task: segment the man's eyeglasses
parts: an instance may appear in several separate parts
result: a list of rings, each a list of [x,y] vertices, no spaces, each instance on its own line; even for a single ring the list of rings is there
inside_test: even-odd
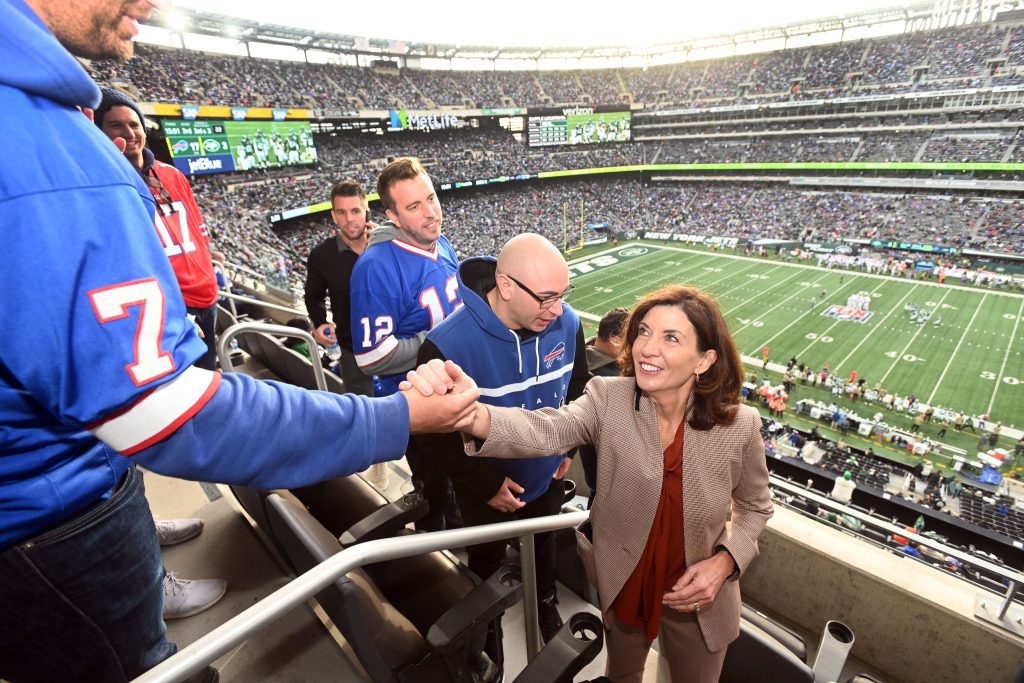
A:
[[[506,274],[504,275],[513,282],[537,302],[543,310],[550,307],[560,300],[565,301],[574,289],[574,285],[570,283],[567,289],[560,294],[541,296],[534,292],[528,287],[510,275]]]

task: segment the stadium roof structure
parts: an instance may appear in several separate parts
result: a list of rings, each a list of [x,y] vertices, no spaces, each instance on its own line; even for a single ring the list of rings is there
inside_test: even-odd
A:
[[[316,50],[384,59],[396,59],[404,65],[417,58],[442,59],[576,60],[645,58],[653,64],[686,61],[708,52],[732,49],[734,53],[757,52],[752,46],[772,42],[775,49],[788,46],[790,39],[838,32],[839,43],[850,29],[903,23],[903,33],[988,22],[1012,7],[1003,0],[939,0],[864,11],[845,15],[729,33],[723,33],[644,47],[609,46],[587,47],[576,46],[548,47],[432,44],[356,36],[324,31],[317,31],[206,12],[183,7],[178,12],[188,29],[184,29],[167,17],[157,14],[150,24],[179,34],[184,32],[238,40],[243,43],[268,43],[303,50]]]

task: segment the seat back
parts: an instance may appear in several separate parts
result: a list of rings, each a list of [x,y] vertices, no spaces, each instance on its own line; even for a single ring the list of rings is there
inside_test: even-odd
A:
[[[741,618],[739,637],[729,645],[720,678],[720,683],[747,683],[751,681],[776,681],[780,683],[814,683],[814,674],[812,669],[778,641],[756,626]]]
[[[264,333],[255,332],[240,334],[241,338],[248,338],[249,347],[248,351],[253,358],[267,368],[284,382],[283,367],[281,356],[282,347],[271,337]],[[240,346],[243,343],[240,338]]]
[[[419,630],[395,608],[365,571],[356,569],[339,579],[315,597],[345,638],[374,683],[393,683],[398,680],[395,674],[425,657],[428,653],[426,642]],[[268,521],[273,534],[297,572],[305,572],[343,549],[339,541],[304,508],[277,494],[270,494],[266,499]]]
[[[281,365],[279,375],[287,382],[311,390],[317,390],[316,381],[312,361],[304,355],[283,345],[279,358]],[[344,384],[340,378],[332,372],[325,371],[324,375],[328,392],[342,394],[346,392]]]
[[[230,309],[222,304],[217,304],[217,315],[215,325],[215,334],[219,337],[225,330],[238,322],[235,316],[230,310]]]
[[[803,662],[807,663],[807,651],[805,641],[800,635],[764,614],[742,603],[741,608],[741,618],[751,624],[759,628],[781,644]]]
[[[359,475],[331,479],[305,487],[293,489],[292,493],[306,506],[314,517],[336,537],[338,537],[377,510],[387,505],[389,501]]]

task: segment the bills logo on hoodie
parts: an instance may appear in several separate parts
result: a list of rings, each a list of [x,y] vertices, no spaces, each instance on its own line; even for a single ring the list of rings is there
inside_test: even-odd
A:
[[[555,363],[564,357],[565,353],[565,342],[559,342],[553,349],[544,356],[544,364],[546,369],[551,369]]]

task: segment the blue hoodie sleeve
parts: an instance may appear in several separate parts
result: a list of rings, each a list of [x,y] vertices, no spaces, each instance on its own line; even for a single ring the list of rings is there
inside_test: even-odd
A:
[[[149,469],[170,476],[268,488],[291,488],[360,471],[375,463],[402,457],[409,437],[408,403],[402,393],[383,398],[309,391],[277,382],[261,381],[234,373],[224,375],[215,394],[194,417],[182,425],[170,437],[136,454],[133,458]]]

